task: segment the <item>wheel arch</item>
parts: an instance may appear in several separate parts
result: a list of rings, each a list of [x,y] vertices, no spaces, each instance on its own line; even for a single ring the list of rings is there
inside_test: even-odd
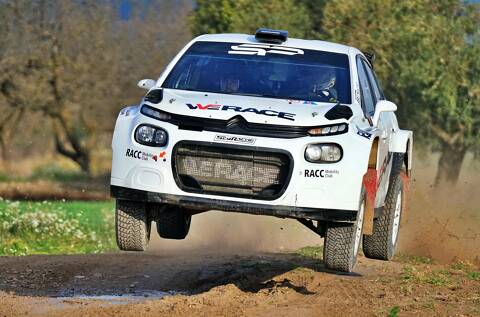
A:
[[[404,153],[404,163],[406,172],[408,176],[410,176],[412,167],[413,155],[413,132],[408,130],[397,130],[392,134],[392,138],[390,143],[389,150],[390,152],[399,153]]]

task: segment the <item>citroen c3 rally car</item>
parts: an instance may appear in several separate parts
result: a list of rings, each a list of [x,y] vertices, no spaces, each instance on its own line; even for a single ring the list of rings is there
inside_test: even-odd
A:
[[[353,269],[362,239],[364,254],[370,258],[388,260],[392,258],[396,246],[412,161],[412,131],[400,130],[395,115],[396,105],[386,100],[373,69],[373,56],[352,47],[321,41],[288,38],[287,31],[259,29],[255,35],[225,34],[199,36],[186,45],[166,68],[157,80],[141,80],[138,85],[149,90],[139,105],[124,108],[118,116],[113,137],[113,156],[111,180],[111,194],[116,200],[116,228],[117,244],[121,250],[138,251],[145,250],[150,236],[151,221],[155,221],[160,238],[183,239],[188,233],[192,216],[212,209],[296,219],[324,238],[324,261],[327,268],[348,273]]]

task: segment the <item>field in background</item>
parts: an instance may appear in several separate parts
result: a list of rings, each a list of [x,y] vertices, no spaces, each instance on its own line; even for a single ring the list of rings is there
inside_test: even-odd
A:
[[[115,250],[114,219],[114,206],[112,201],[100,202],[53,201],[35,202],[4,201],[0,201],[0,255],[54,254],[93,253]]]

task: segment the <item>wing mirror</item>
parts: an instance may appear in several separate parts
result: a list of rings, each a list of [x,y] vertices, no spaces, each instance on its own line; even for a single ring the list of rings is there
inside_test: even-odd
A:
[[[389,101],[383,100],[381,100],[377,102],[374,115],[372,119],[373,125],[374,127],[378,125],[378,123],[380,116],[382,112],[393,112],[397,110],[397,106],[393,103]]]
[[[139,81],[137,85],[139,88],[143,88],[144,89],[149,90],[156,85],[156,81],[152,79],[143,79]]]

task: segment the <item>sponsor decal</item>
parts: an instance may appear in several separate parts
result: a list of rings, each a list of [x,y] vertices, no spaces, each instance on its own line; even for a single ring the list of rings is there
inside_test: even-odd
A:
[[[250,137],[234,136],[222,135],[215,135],[214,140],[214,141],[218,142],[222,142],[240,144],[254,144],[256,140],[256,138]]]
[[[339,171],[334,169],[330,170],[331,169],[305,169],[304,172],[304,177],[311,178],[331,178],[339,174]]]
[[[357,126],[357,133],[358,135],[363,137],[367,139],[370,139],[372,135],[371,133],[365,131],[360,129]]]
[[[228,51],[228,54],[239,55],[250,55],[265,56],[268,54],[293,55],[304,55],[304,51],[298,48],[286,47],[278,45],[262,44],[243,44],[231,46],[231,50]]]
[[[165,155],[166,157],[166,152],[164,151],[162,152],[158,155],[146,152],[139,150],[127,149],[126,152],[126,157],[128,157],[146,161],[152,160],[156,162],[160,159],[158,158],[163,158],[164,163],[166,160]]]
[[[289,102],[291,104],[297,104],[314,105],[319,105],[314,101],[298,100],[292,100],[288,99],[287,102]]]
[[[247,108],[238,106],[234,106],[215,104],[207,104],[203,105],[199,103],[195,105],[191,104],[186,104],[189,109],[194,110],[207,110],[228,111],[232,111],[236,112],[245,113],[249,112],[261,115],[277,117],[283,119],[294,121],[295,114],[283,112],[276,111],[268,109],[261,110],[251,107]]]
[[[250,168],[243,164],[238,164],[233,161],[225,160],[214,160],[216,161],[209,160],[199,161],[192,157],[186,157],[182,163],[184,170],[189,172],[189,176],[196,176],[201,178],[214,179],[222,178],[225,179],[232,180],[241,184],[251,186],[252,182],[251,180],[255,178],[255,182],[258,184],[264,183],[269,184],[273,181],[272,176],[278,172],[277,168],[258,166],[254,168]]]
[[[357,87],[357,90],[356,88],[354,92],[355,98],[355,99],[357,102],[357,103],[361,104],[361,100],[360,91]]]

